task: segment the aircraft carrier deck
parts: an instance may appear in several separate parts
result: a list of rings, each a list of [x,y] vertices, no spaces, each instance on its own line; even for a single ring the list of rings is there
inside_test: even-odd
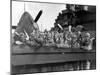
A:
[[[36,47],[22,46],[24,45],[20,46],[13,45],[11,51],[12,49],[11,56],[12,54],[11,58],[12,60],[11,59],[12,64],[11,62],[12,68],[11,67],[12,71],[12,74],[16,74],[33,73],[50,72],[64,71],[68,71],[83,70],[92,69],[96,69],[96,50],[94,49],[90,51],[85,50],[83,49],[64,48],[48,47]],[[87,66],[88,65],[90,66]]]

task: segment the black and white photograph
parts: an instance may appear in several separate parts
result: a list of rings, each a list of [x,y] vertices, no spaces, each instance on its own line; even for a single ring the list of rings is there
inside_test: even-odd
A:
[[[22,74],[26,74],[45,73],[58,72],[81,71],[92,70],[96,70],[96,5],[91,5],[75,4],[63,3],[43,2],[36,1],[20,0],[12,0],[11,3],[11,29],[11,55],[11,74],[13,75]]]

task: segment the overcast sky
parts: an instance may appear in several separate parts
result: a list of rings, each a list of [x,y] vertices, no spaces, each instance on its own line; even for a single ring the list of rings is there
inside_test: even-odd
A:
[[[25,5],[25,11],[29,12],[33,18],[34,20],[36,16],[40,10],[43,10],[43,12],[40,18],[37,23],[38,23],[40,30],[44,31],[43,30],[45,29],[50,30],[50,28],[54,26],[55,19],[57,18],[59,12],[60,12],[65,9],[66,5],[65,7],[65,4],[53,4],[43,3],[29,2],[19,2],[13,1],[12,4],[12,25],[17,25],[18,23],[20,18],[24,12],[24,3]]]

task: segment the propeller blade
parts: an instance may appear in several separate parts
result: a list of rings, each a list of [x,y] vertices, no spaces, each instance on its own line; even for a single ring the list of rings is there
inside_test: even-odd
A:
[[[42,13],[42,11],[41,9],[35,19],[35,21],[36,23],[39,19]]]
[[[16,29],[18,27],[16,26],[12,26],[12,29]]]

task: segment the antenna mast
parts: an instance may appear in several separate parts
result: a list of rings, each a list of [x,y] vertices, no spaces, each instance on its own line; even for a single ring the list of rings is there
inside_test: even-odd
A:
[[[25,0],[24,2],[24,13],[25,11]]]

